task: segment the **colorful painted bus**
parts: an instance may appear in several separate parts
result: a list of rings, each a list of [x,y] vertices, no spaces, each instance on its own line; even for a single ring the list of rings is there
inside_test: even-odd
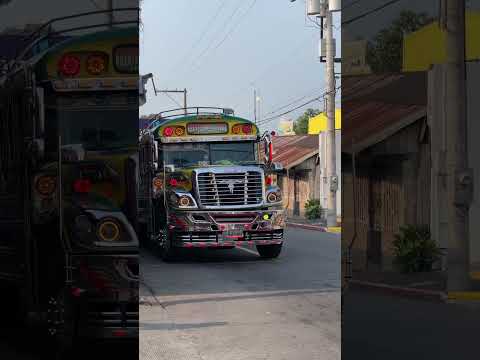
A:
[[[98,23],[55,31],[55,24],[70,19],[105,18],[106,10],[52,20],[33,35],[0,79],[0,279],[16,290],[17,298],[29,324],[41,324],[54,339],[67,346],[78,338],[136,339],[138,334],[138,241],[134,227],[136,216],[135,157],[138,151],[138,9],[126,8],[112,11],[130,12],[131,17],[123,17],[122,23]]]
[[[276,258],[280,253],[283,245],[285,220],[281,192],[273,180],[280,166],[272,163],[271,133],[261,135],[257,126],[247,119],[236,117],[231,110],[214,108],[188,108],[169,111],[159,114],[142,134],[140,142],[140,191],[139,220],[143,229],[142,236],[146,243],[159,250],[161,256],[167,260],[174,258],[179,248],[208,248],[225,249],[237,247],[255,247],[263,258]]]

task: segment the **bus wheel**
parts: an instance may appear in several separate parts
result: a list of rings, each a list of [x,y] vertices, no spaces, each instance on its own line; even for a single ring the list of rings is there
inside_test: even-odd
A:
[[[159,250],[159,254],[163,261],[167,262],[172,261],[174,260],[177,254],[176,255],[176,250],[173,246],[172,241],[172,239],[168,232],[169,231],[162,231],[160,246]]]
[[[277,258],[280,254],[282,250],[282,245],[280,244],[274,244],[272,245],[257,245],[256,248],[261,257],[264,258],[268,259]]]

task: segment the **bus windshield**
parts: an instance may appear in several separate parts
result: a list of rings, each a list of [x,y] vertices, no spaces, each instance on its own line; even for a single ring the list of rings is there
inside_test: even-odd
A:
[[[176,167],[189,167],[215,165],[225,166],[234,165],[244,165],[251,164],[256,162],[255,151],[255,142],[249,141],[247,142],[201,143],[165,144],[163,148],[163,156],[166,165],[173,165]]]
[[[114,109],[98,110],[87,109],[83,110],[64,110],[59,113],[59,118],[62,130],[62,145],[75,145],[80,144],[86,150],[108,150],[136,146],[138,139],[138,110],[130,109]]]

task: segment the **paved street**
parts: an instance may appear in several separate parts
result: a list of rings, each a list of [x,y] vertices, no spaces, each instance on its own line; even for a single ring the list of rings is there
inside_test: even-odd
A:
[[[430,359],[468,359],[478,358],[478,339],[480,327],[480,304],[445,304],[395,297],[355,290],[351,290],[344,300],[344,322],[342,330],[342,359],[348,360],[377,359],[403,360]]]
[[[147,252],[142,252],[142,272],[147,285],[142,288],[143,303],[140,308],[140,358],[145,360],[156,359],[248,360],[267,359],[323,360],[340,359],[340,301],[339,282],[340,240],[338,235],[298,229],[290,229],[287,235],[287,243],[281,256],[275,260],[261,260],[254,251],[238,250],[200,252],[183,256],[178,262],[167,264]]]

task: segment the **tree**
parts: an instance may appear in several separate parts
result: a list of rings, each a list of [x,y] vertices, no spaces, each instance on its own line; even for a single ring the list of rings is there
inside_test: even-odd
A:
[[[418,14],[411,11],[402,11],[397,20],[394,21],[391,26],[380,31],[375,37],[373,42],[369,42],[367,46],[367,62],[374,73],[396,73],[401,72],[402,66],[402,55],[404,34],[416,31],[432,21],[425,13]]]
[[[310,108],[305,111],[303,115],[299,116],[295,121],[293,125],[293,129],[296,135],[299,135],[308,134],[308,131],[309,119],[319,114],[321,112],[317,109],[312,109]]]

